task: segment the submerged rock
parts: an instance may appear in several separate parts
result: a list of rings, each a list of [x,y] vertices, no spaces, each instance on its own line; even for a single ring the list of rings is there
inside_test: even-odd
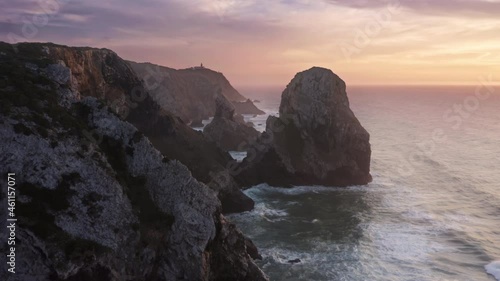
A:
[[[362,184],[366,184],[371,181],[370,166],[371,150],[369,140],[369,134],[362,126],[349,107],[345,83],[329,69],[315,67],[306,71],[298,73],[288,85],[282,95],[279,113],[279,117],[269,117],[266,123],[266,130],[249,152],[249,156],[245,159],[241,165],[242,172],[237,177],[240,183],[246,186],[264,182],[274,185],[320,184],[334,186],[342,186]]]
[[[235,111],[234,107],[230,102],[223,98],[216,98],[216,111],[215,116],[211,123],[204,128],[203,133],[210,139],[219,145],[219,147],[227,151],[240,151],[250,143],[254,142],[259,137],[260,133],[251,126],[246,123],[241,115],[235,115]]]

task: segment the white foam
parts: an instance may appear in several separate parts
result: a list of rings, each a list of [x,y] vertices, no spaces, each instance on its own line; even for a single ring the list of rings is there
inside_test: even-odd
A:
[[[241,221],[254,222],[258,220],[264,220],[270,222],[276,222],[286,220],[289,215],[285,210],[277,209],[272,208],[272,207],[265,203],[260,202],[255,204],[254,209],[251,211],[238,214],[233,214],[228,217]]]
[[[250,196],[253,199],[261,193],[268,193],[266,192],[278,193],[288,195],[298,195],[310,193],[318,193],[346,191],[350,191],[354,192],[365,191],[370,190],[365,186],[336,187],[316,186],[296,186],[291,188],[275,187],[270,186],[267,184],[259,184],[245,191],[246,195]]]
[[[369,247],[361,251],[368,254],[374,253],[378,256],[383,256],[383,257],[401,261],[424,262],[429,259],[431,254],[449,250],[447,246],[440,243],[430,238],[437,233],[426,225],[417,225],[410,223],[372,223],[363,226],[365,238],[361,242],[362,247]]]
[[[254,211],[261,216],[272,217],[284,217],[288,216],[288,213],[284,210],[274,209],[268,206],[267,204],[263,203],[259,203],[255,205]]]
[[[308,263],[315,261],[315,260],[312,254],[299,251],[295,251],[277,247],[267,249],[262,249],[262,253],[264,257],[267,266],[278,263],[279,264],[285,264],[290,265],[289,260],[297,259],[297,258],[301,260],[300,265]]]
[[[491,275],[496,279],[500,281],[500,260],[496,261],[495,261],[485,266],[486,272]]]
[[[248,157],[247,156],[247,152],[245,151],[229,151],[229,153],[233,159],[237,161],[238,162],[242,162],[244,158]]]
[[[213,118],[213,117],[208,118],[210,119],[202,120],[202,126],[200,127],[191,127],[193,130],[203,132],[204,127],[205,127],[212,122]]]

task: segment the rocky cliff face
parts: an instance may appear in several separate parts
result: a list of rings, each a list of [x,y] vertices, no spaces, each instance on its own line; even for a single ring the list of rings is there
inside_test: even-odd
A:
[[[241,150],[249,144],[255,142],[259,136],[259,132],[249,125],[244,122],[243,117],[239,118],[235,117],[235,107],[225,99],[217,98],[216,101],[216,111],[215,116],[211,123],[204,128],[203,132],[207,137],[215,142],[223,149],[227,151],[237,151]]]
[[[106,49],[82,48],[72,48],[51,44],[26,44],[21,49],[27,49],[26,54],[31,52],[32,57],[43,61],[52,63],[48,70],[41,70],[35,65],[31,65],[34,71],[42,71],[49,74],[51,79],[64,81],[65,85],[80,98],[85,97],[95,97],[102,100],[123,119],[131,123],[147,136],[156,148],[164,155],[170,159],[175,159],[180,161],[190,169],[196,179],[206,184],[214,190],[222,201],[224,212],[239,212],[253,209],[253,201],[242,193],[238,186],[226,171],[232,160],[231,156],[222,150],[214,143],[205,138],[202,133],[194,131],[176,116],[161,108],[151,96],[149,90],[154,80],[150,79],[147,83],[138,78],[128,63],[120,58],[116,53]],[[234,200],[242,201],[234,207]]]
[[[15,53],[13,46],[2,43],[0,49],[0,168],[1,174],[16,173],[17,201],[15,212],[18,219],[16,255],[16,275],[1,271],[0,276],[3,280],[267,280],[246,252],[245,239],[239,231],[224,219],[216,192],[193,177],[187,167],[180,162],[161,153],[145,135],[125,119],[142,126],[145,131],[152,130],[157,125],[173,134],[183,134],[171,126],[175,118],[161,111],[150,99],[145,98],[133,108],[130,99],[129,89],[141,90],[141,81],[134,77],[128,66],[111,51],[40,44],[19,44]],[[0,191],[1,205],[6,206],[6,188]],[[1,209],[1,227],[5,229],[5,209]],[[150,118],[150,122],[141,123],[140,117]],[[6,243],[1,243],[0,250],[6,253]],[[6,241],[6,232],[1,232],[1,240]],[[0,262],[5,263],[5,255],[1,255]]]
[[[361,125],[349,107],[345,83],[329,69],[315,67],[297,74],[283,92],[279,113],[280,117],[269,117],[265,132],[254,147],[249,152],[249,156],[242,164],[243,171],[237,179],[246,186],[263,182],[278,185],[318,184],[338,186],[365,184],[371,181],[370,171],[370,162],[371,152],[368,133]]]
[[[240,105],[240,103],[246,100],[229,82],[222,73],[216,72],[206,68],[195,68],[178,70],[148,63],[141,63],[129,62],[132,67],[150,88],[150,92],[155,101],[168,111],[179,117],[187,123],[192,122],[199,122],[204,119],[214,116],[215,110],[215,99],[224,97],[231,102]],[[242,114],[264,114],[250,101],[238,107],[237,113]]]

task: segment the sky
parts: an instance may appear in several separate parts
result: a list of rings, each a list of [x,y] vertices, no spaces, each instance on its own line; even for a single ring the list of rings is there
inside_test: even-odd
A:
[[[236,86],[285,86],[296,73],[314,66],[330,68],[350,85],[405,85],[409,84],[428,85],[478,85],[483,77],[491,77],[492,82],[500,81],[500,0],[300,0],[82,0],[0,0],[0,41],[13,43],[22,41],[51,42],[73,46],[87,46],[108,48],[118,53],[122,58],[140,62],[150,62],[175,68],[185,68],[203,63],[206,67],[222,72]]]

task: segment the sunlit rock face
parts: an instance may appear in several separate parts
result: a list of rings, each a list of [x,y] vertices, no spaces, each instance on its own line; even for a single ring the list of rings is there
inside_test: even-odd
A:
[[[371,181],[370,168],[371,151],[369,141],[369,134],[362,126],[349,107],[345,82],[330,70],[318,67],[314,67],[306,71],[298,73],[288,85],[282,95],[279,113],[279,117],[268,117],[266,130],[242,164],[243,171],[237,179],[246,186],[262,182],[279,185],[316,184],[339,186],[365,184]]]

